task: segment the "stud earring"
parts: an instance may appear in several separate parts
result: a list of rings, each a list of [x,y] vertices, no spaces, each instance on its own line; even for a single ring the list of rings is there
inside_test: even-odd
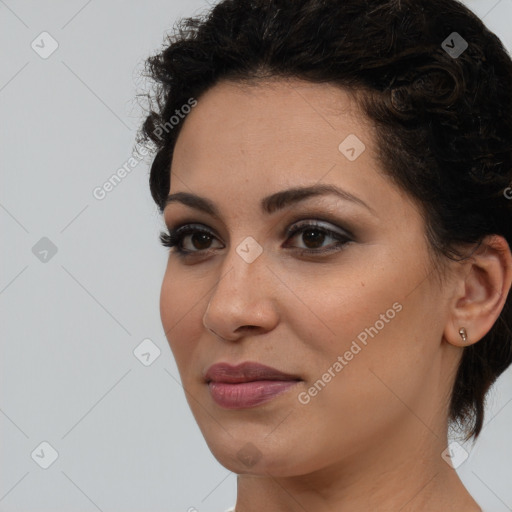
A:
[[[463,327],[462,326],[459,330],[459,333],[461,337],[463,342],[466,343],[467,341],[467,333],[465,328]]]

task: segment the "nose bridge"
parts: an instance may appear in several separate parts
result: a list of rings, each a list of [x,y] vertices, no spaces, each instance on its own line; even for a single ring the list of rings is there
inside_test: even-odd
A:
[[[223,298],[233,299],[244,300],[243,297],[247,291],[252,294],[261,293],[261,286],[255,288],[253,285],[262,281],[262,274],[269,271],[265,265],[265,259],[263,256],[263,247],[253,238],[249,236],[244,238],[240,243],[231,247],[226,255],[222,266],[221,275],[213,290],[210,302],[216,297],[213,296],[228,294]]]
[[[269,294],[271,290],[263,282],[272,275],[266,267],[266,260],[263,253],[263,247],[251,237],[247,237],[237,244],[231,247],[225,256],[220,275],[210,294],[208,305],[203,320],[205,326],[225,338],[229,338],[236,329],[241,326],[263,326],[267,328],[275,321],[275,313],[272,306],[273,299]]]

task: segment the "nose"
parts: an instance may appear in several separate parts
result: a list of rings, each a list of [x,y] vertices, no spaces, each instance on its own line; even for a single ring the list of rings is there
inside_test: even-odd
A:
[[[226,259],[221,269],[228,269],[221,274],[210,296],[206,311],[203,317],[203,325],[209,330],[222,339],[234,341],[248,334],[253,335],[270,331],[277,325],[279,318],[277,304],[278,283],[274,274],[270,271],[262,254],[255,261],[248,263],[237,254],[234,247],[232,253]]]

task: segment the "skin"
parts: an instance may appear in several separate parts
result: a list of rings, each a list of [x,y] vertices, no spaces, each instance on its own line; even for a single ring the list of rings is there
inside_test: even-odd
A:
[[[222,81],[204,94],[185,121],[174,152],[169,193],[190,192],[211,200],[219,210],[220,219],[175,201],[164,209],[165,223],[172,228],[188,223],[200,224],[213,233],[210,241],[187,235],[182,244],[189,250],[211,249],[210,253],[181,258],[171,249],[161,291],[161,318],[192,412],[211,451],[221,464],[238,475],[236,512],[347,511],[480,511],[479,507],[441,455],[447,446],[447,407],[463,345],[458,329],[465,326],[471,344],[482,338],[497,319],[510,288],[512,261],[508,246],[501,237],[489,237],[471,259],[461,263],[446,263],[449,272],[443,281],[429,254],[423,214],[411,198],[383,175],[376,154],[372,127],[349,94],[335,86],[280,79],[250,86]],[[301,377],[292,389],[257,407],[231,410],[218,406],[212,399],[202,375],[210,365],[223,361],[233,364],[252,360]],[[260,211],[260,199],[287,188],[332,183],[367,203],[368,207],[332,195],[310,198],[268,215]],[[298,400],[349,348],[363,330],[375,324],[396,302],[403,307],[345,366],[305,405]],[[333,247],[336,240],[328,235],[316,242],[301,232],[286,239],[285,229],[302,221],[317,221],[333,231],[351,230],[355,238],[337,251],[324,255],[300,255],[299,249]],[[352,162],[337,148],[349,134],[355,134],[367,148]],[[250,264],[235,249],[250,235],[264,251]],[[248,451],[251,442],[258,462],[250,466],[236,455]]]

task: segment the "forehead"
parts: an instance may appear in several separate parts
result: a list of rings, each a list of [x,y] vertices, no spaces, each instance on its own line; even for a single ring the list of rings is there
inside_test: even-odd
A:
[[[225,81],[216,85],[199,98],[197,105],[187,117],[175,147],[173,161],[173,169],[186,170],[188,175],[198,169],[223,167],[237,173],[248,169],[259,172],[252,178],[270,171],[282,174],[288,171],[296,175],[309,162],[324,171],[347,156],[340,152],[340,146],[346,139],[357,144],[356,151],[361,153],[362,160],[370,160],[373,149],[373,143],[370,123],[361,115],[351,94],[337,87],[327,84],[313,84],[297,80],[286,79],[260,83],[250,85]],[[352,160],[352,167],[357,167],[357,163]]]
[[[251,136],[256,137],[255,144],[290,136],[324,137],[330,135],[336,139],[343,135],[349,128],[359,132],[362,137],[371,125],[361,114],[351,93],[345,90],[330,84],[315,84],[293,79],[274,80],[247,84],[238,82],[222,81],[204,93],[199,99],[198,104],[188,116],[180,136],[192,131],[196,138],[212,138],[218,141],[238,139],[248,145],[252,142]]]
[[[222,208],[240,209],[249,204],[259,205],[261,198],[288,188],[314,185],[319,183],[337,185],[376,208],[389,209],[390,202],[400,208],[400,201],[410,201],[382,173],[377,158],[372,125],[360,111],[352,94],[331,84],[314,84],[297,80],[275,80],[254,85],[224,81],[214,86],[198,99],[198,104],[187,117],[177,140],[172,162],[170,193],[191,192],[222,204]]]

